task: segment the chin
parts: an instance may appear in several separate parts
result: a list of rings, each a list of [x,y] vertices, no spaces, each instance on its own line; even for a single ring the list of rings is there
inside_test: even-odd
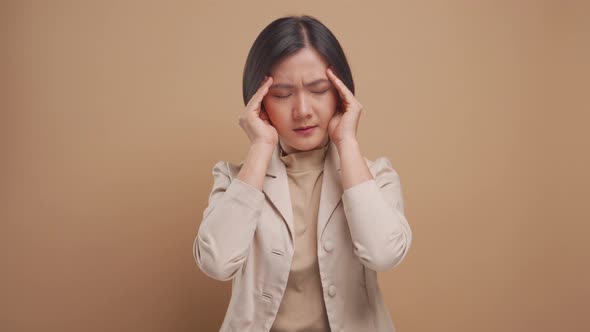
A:
[[[287,143],[288,144],[295,149],[301,151],[305,151],[314,149],[318,148],[323,144],[325,137],[321,137],[323,138],[316,138],[307,140],[297,139],[291,144]]]

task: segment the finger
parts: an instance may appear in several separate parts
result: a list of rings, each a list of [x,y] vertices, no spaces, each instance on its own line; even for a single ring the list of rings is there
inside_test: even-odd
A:
[[[268,91],[268,87],[266,85],[270,79],[269,77],[265,77],[265,78],[258,88],[256,92],[252,96],[249,101],[247,105],[246,109],[254,110],[261,106],[260,105],[260,104],[264,96]]]
[[[261,84],[260,86],[254,95],[253,95],[248,103],[247,108],[255,110],[259,108],[262,101],[264,97],[268,92],[269,88],[273,81],[272,77],[268,76]]]
[[[345,103],[350,104],[352,104],[355,98],[351,91],[348,88],[336,75],[331,68],[327,69],[328,76],[338,90],[339,94]]]

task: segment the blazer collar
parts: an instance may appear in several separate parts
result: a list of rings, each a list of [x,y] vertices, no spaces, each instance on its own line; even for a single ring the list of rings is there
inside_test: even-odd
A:
[[[275,178],[280,175],[286,175],[286,169],[284,164],[280,158],[281,149],[279,144],[277,143],[274,150],[271,160],[266,172],[266,176],[269,176]],[[336,145],[330,139],[328,143],[328,148],[324,165],[325,169],[327,167],[339,171],[341,170],[340,165],[340,160],[337,149]]]
[[[294,225],[293,214],[286,168],[280,157],[280,146],[277,144],[274,150],[271,160],[267,169],[263,187],[263,191],[282,216],[289,229],[292,242],[294,244]],[[318,216],[318,226],[317,233],[319,241],[330,216],[336,207],[342,196],[342,186],[340,176],[341,171],[339,154],[336,145],[330,140],[325,160],[320,198]]]

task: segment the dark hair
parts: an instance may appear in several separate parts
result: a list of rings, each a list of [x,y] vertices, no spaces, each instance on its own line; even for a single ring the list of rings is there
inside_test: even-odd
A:
[[[246,105],[262,83],[265,75],[269,75],[272,66],[289,55],[307,47],[315,49],[334,70],[336,74],[354,95],[354,84],[350,68],[345,55],[337,39],[327,27],[314,17],[307,15],[300,16],[289,16],[278,18],[265,27],[260,33],[254,42],[248,54],[243,73],[243,95],[244,105]]]

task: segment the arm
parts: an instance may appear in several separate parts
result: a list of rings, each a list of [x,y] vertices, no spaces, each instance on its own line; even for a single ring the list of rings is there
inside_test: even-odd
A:
[[[236,178],[231,180],[227,163],[221,161],[215,164],[212,171],[214,178],[214,182],[198,233],[193,244],[193,254],[198,267],[209,277],[219,280],[228,280],[233,278],[246,259],[262,209],[264,202],[264,195],[260,189],[262,185],[266,168],[264,164],[265,160],[269,160],[261,149],[252,145],[245,163]]]
[[[339,146],[342,170],[341,174],[344,191],[342,197],[344,211],[347,218],[353,244],[354,251],[364,265],[376,271],[384,271],[398,266],[408,253],[412,239],[412,232],[404,214],[402,191],[399,176],[387,158],[381,157],[375,160],[375,178],[370,172],[361,154],[357,143]]]

